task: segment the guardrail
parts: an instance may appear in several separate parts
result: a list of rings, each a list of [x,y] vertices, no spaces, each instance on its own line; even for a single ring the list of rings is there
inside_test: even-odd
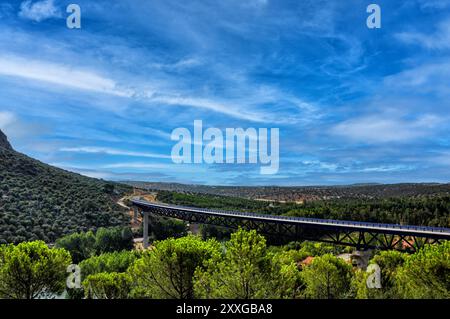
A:
[[[255,213],[229,211],[181,206],[150,202],[138,199],[133,199],[132,201],[135,205],[139,206],[170,209],[184,211],[188,211],[194,213],[219,215],[220,216],[237,217],[258,220],[269,220],[281,222],[303,223],[321,225],[325,225],[352,228],[366,229],[371,230],[386,230],[417,233],[430,234],[438,234],[450,238],[450,229],[446,228],[421,226],[390,224],[365,222],[310,218],[302,217],[268,215]]]

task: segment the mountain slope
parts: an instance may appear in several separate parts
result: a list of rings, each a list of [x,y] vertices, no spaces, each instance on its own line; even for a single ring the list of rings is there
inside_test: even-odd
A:
[[[0,130],[0,148],[3,148],[8,150],[12,150],[12,148],[5,134]]]
[[[99,227],[103,227],[125,225],[129,223],[129,219],[124,209],[115,203],[119,197],[131,191],[131,187],[86,177],[47,165],[15,151],[11,147],[5,135],[0,130],[0,243],[10,242],[17,243],[22,241],[40,239],[50,243],[63,235],[80,231],[94,230]]]

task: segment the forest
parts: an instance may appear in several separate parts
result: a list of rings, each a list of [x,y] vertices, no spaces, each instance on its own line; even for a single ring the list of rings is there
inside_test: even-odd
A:
[[[205,208],[212,208],[279,215],[328,219],[374,222],[439,227],[450,227],[450,195],[425,195],[414,197],[394,197],[382,199],[377,198],[371,199],[345,199],[325,200],[306,202],[302,204],[270,202],[206,194],[195,194],[160,191],[157,196],[158,200],[165,203]]]
[[[450,242],[434,245],[427,245],[412,255],[396,251],[375,251],[369,263],[379,265],[381,270],[380,277],[381,287],[370,289],[366,282],[373,273],[355,266],[340,255],[349,249],[312,242],[294,243],[283,246],[269,246],[263,236],[254,231],[237,230],[228,241],[220,242],[215,239],[204,240],[192,235],[153,242],[152,248],[146,251],[130,250],[131,238],[122,236],[120,229],[110,230],[105,229],[94,233],[86,233],[60,239],[56,247],[50,248],[43,241],[26,242],[15,245],[0,245],[0,298],[13,299],[53,298],[86,299],[253,299],[381,299],[404,298],[413,299],[436,298],[450,298]],[[80,269],[80,285],[66,289],[67,268],[77,258]],[[113,245],[102,245],[102,243],[117,243]]]

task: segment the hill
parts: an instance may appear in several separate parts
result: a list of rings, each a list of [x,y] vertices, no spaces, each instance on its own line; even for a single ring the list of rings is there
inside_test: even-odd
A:
[[[50,243],[60,237],[74,232],[94,230],[100,227],[121,226],[129,223],[129,218],[123,208],[116,204],[116,200],[126,193],[131,192],[131,187],[123,185],[86,177],[47,165],[13,150],[5,135],[0,130],[0,243],[16,243],[29,240],[43,240]]]
[[[8,150],[12,150],[12,148],[5,134],[0,130],[0,148],[6,149]]]
[[[132,186],[155,191],[169,191],[192,194],[202,194],[227,196],[269,201],[290,202],[307,202],[323,200],[350,199],[362,199],[360,200],[426,196],[443,195],[450,195],[450,184],[416,183],[400,184],[361,184],[342,186],[302,186],[288,187],[266,186],[257,187],[245,186],[215,186],[193,185],[170,183],[128,182],[126,183]]]

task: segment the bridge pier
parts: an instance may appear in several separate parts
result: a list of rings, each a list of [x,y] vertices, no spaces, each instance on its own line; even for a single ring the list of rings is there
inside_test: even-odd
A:
[[[137,207],[134,207],[133,210],[133,222],[136,226],[138,223],[138,217],[139,211]]]
[[[149,246],[149,229],[148,231],[149,225],[149,212],[145,211],[143,213],[143,245],[144,249],[147,249]]]

